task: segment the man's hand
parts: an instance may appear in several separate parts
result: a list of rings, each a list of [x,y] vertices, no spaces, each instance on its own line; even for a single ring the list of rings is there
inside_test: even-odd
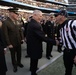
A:
[[[8,48],[13,48],[13,45],[9,45]]]
[[[24,42],[24,40],[21,40],[21,44],[25,43]]]
[[[4,53],[6,53],[7,48],[4,48]]]

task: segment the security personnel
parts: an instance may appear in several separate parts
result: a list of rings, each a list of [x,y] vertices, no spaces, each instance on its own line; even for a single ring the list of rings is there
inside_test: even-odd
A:
[[[23,41],[23,36],[22,31],[20,27],[17,23],[18,17],[18,9],[14,8],[10,8],[8,9],[9,13],[9,17],[7,17],[7,19],[3,21],[3,23],[2,27],[6,41],[6,42],[11,54],[12,63],[13,67],[13,71],[16,72],[17,72],[17,66],[21,67],[22,69],[23,65],[21,63],[21,44]]]
[[[60,24],[60,30],[59,30],[62,42],[63,48],[64,46],[63,58],[65,69],[65,75],[72,75],[73,64],[76,64],[76,20],[69,20],[67,19],[68,15],[66,10],[61,10],[59,13],[55,14],[56,18],[56,23]]]
[[[45,29],[46,27],[45,32],[48,38],[49,37],[52,39],[56,38],[54,36],[54,23],[53,19],[54,21],[54,17],[53,13],[51,13],[49,18],[45,24]],[[47,43],[46,52],[46,58],[49,59],[51,58],[49,57],[52,57],[51,51],[52,53],[53,44],[49,43]]]

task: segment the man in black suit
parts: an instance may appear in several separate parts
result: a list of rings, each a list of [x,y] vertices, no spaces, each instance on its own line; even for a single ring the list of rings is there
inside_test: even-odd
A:
[[[55,39],[54,28],[54,17],[53,13],[51,13],[49,18],[45,24],[46,29],[45,30],[46,35],[52,39]],[[46,52],[46,58],[49,59],[51,58],[49,57],[53,57],[51,53],[53,48],[53,44],[49,43],[47,43]]]
[[[58,44],[58,41],[55,41],[47,37],[45,37],[45,33],[44,33],[42,28],[40,24],[40,22],[42,19],[42,12],[38,10],[35,10],[33,13],[33,15],[31,20],[28,25],[27,30],[27,37],[26,35],[27,41],[27,53],[30,57],[30,65],[31,75],[37,75],[36,72],[38,64],[38,58],[39,60],[42,56],[42,51],[43,53],[42,46],[42,41],[48,42],[54,44]]]
[[[6,65],[5,57],[5,53],[4,53],[6,49],[6,44],[3,38],[2,29],[1,31],[2,22],[0,20],[0,75],[6,75],[7,68]]]

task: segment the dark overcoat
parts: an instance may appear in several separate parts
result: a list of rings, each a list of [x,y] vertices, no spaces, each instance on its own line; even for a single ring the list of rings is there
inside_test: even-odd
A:
[[[36,20],[32,19],[29,23],[27,27],[27,37],[26,35],[27,41],[27,53],[31,58],[36,59],[40,59],[42,56],[42,51],[43,53],[42,46],[42,41],[48,42],[53,44],[57,43],[55,41],[50,39],[51,38],[45,37],[45,35],[43,31],[41,26]]]
[[[12,44],[14,46],[20,45],[21,43],[22,38],[23,40],[23,34],[21,29],[19,25],[17,25],[8,17],[4,22],[3,20],[3,24],[2,27],[6,41],[7,45],[11,45]]]
[[[0,28],[0,72],[6,72],[7,70],[6,64],[5,57],[4,49],[6,46],[4,39],[3,40],[2,30]]]

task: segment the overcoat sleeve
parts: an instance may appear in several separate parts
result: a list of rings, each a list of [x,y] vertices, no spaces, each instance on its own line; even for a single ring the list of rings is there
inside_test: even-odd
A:
[[[33,27],[35,28],[33,29],[35,33],[38,38],[39,39],[46,42],[51,43],[55,45],[56,43],[56,41],[48,37],[45,37],[45,33],[43,31],[41,26],[39,25]]]

